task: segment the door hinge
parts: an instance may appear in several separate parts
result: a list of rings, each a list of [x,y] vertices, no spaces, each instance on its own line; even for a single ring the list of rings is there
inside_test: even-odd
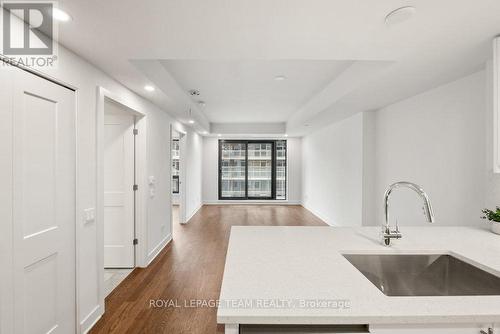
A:
[[[138,240],[139,239],[135,238],[133,240],[133,245],[137,245],[138,244]]]
[[[138,189],[138,185],[133,185],[133,191],[137,191]]]
[[[138,135],[138,129],[133,129],[133,133],[134,135]]]

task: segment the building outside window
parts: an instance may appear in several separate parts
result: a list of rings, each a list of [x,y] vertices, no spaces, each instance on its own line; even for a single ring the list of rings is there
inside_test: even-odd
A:
[[[179,192],[179,170],[180,164],[179,166],[180,161],[179,150],[179,139],[173,139],[172,142],[172,193],[174,194],[178,194]]]
[[[221,140],[219,143],[219,199],[275,199],[286,200],[286,141],[282,140],[275,141],[271,140],[261,141],[231,140]]]
[[[219,155],[220,157],[219,163],[220,169],[219,177],[220,185],[220,196],[226,198],[242,198],[246,197],[246,190],[245,186],[246,180],[246,145],[242,143],[221,143]]]

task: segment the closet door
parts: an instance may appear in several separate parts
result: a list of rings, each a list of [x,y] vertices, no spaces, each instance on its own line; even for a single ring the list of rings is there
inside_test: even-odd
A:
[[[9,203],[10,218],[3,210],[0,214],[10,239],[9,259],[3,259],[7,273],[5,279],[8,288],[2,291],[12,311],[2,309],[2,316],[13,333],[76,333],[75,260],[75,236],[76,210],[75,205],[76,159],[75,92],[20,69],[11,68],[7,74],[0,77],[1,85],[10,86],[10,94],[0,95],[0,105],[11,107],[1,109],[1,117],[11,125],[0,139],[3,145],[9,142],[12,149],[5,157],[11,163],[0,164],[0,174],[5,186],[2,191],[2,199],[10,194],[12,199]]]

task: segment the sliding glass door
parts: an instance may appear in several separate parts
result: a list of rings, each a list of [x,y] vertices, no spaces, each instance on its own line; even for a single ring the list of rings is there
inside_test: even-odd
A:
[[[246,144],[244,143],[230,142],[220,143],[219,157],[220,165],[219,169],[220,169],[219,179],[220,183],[219,188],[219,197],[230,199],[244,199],[247,197],[246,190]]]
[[[223,200],[234,199],[262,200],[277,199],[286,199],[286,141],[262,140],[219,140],[219,199]]]
[[[269,199],[273,198],[273,186],[272,182],[273,176],[273,151],[274,143],[266,142],[248,143],[248,199]]]

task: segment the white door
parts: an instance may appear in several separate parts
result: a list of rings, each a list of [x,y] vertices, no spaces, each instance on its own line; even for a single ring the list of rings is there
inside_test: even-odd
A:
[[[127,114],[105,114],[104,119],[104,233],[104,268],[134,268],[134,194],[133,190],[134,180],[134,116]]]
[[[6,182],[2,189],[2,199],[8,191],[11,195],[11,200],[3,203],[9,206],[10,216],[4,214],[7,210],[1,210],[2,230],[9,233],[2,238],[10,239],[9,246],[1,250],[10,255],[10,259],[2,262],[3,279],[2,294],[2,327],[5,333],[33,334],[46,333],[76,333],[75,258],[76,154],[75,95],[73,91],[21,70],[13,68],[9,70],[1,69],[1,86],[9,90],[9,94],[0,94],[1,99],[9,99],[11,103],[0,102],[3,107],[0,111],[2,122],[10,122],[10,130],[1,134],[2,147],[9,144],[13,148],[2,152],[2,162],[10,162],[11,168],[4,164],[0,165],[0,177]]]

